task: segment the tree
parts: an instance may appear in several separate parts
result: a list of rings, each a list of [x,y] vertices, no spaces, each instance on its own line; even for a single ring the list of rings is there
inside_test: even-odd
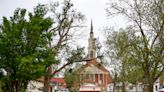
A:
[[[50,65],[52,62],[52,60],[55,61],[54,55],[52,52],[51,48],[48,48],[47,45],[51,39],[51,35],[48,31],[52,24],[52,20],[48,17],[45,17],[46,13],[47,15],[47,10],[44,5],[39,5],[35,8],[33,13],[28,13],[28,18],[25,18],[27,14],[25,9],[19,9],[21,8],[16,9],[13,16],[9,19],[5,17],[3,17],[3,21],[0,27],[0,69],[5,69],[3,70],[7,73],[2,80],[3,85],[2,86],[4,92],[25,92],[27,85],[30,80],[34,80],[39,77],[45,73],[45,67]]]
[[[1,81],[3,74],[3,72],[1,68],[0,70],[0,92],[2,92],[2,85]]]
[[[164,42],[163,38],[164,32],[164,10],[163,12],[164,6],[164,1],[162,0],[123,0],[119,1],[109,1],[112,3],[109,3],[107,10],[107,12],[109,15],[120,14],[124,16],[129,19],[130,24],[134,26],[135,31],[136,35],[138,35],[140,41],[132,44],[131,46],[133,49],[134,53],[131,53],[131,57],[132,55],[140,64],[142,72],[145,74],[144,78],[147,88],[147,89],[149,92],[153,92],[153,85],[155,81],[159,78],[164,70],[164,59]]]
[[[77,72],[73,71],[76,69],[71,69],[71,68],[67,70],[66,70],[64,74],[64,78],[67,85],[67,89],[68,87],[69,91],[73,92],[76,91],[72,89],[73,85],[75,80],[79,80],[79,74],[78,76]]]
[[[106,39],[105,43],[106,49],[106,55],[110,58],[112,59],[111,64],[114,64],[114,76],[116,77],[121,77],[121,81],[123,85],[122,86],[122,92],[125,92],[125,82],[128,81],[127,77],[130,73],[128,71],[128,67],[130,66],[130,61],[129,63],[130,57],[128,53],[130,53],[130,49],[131,49],[129,45],[130,45],[130,43],[134,37],[132,32],[127,30],[132,29],[129,27],[125,29],[119,29],[119,31],[111,31],[115,29],[111,29],[105,31],[106,36],[105,34]],[[136,66],[133,62],[131,65],[133,67],[137,67]],[[117,80],[119,78],[117,78],[116,79],[115,81],[119,81]],[[120,64],[117,63],[119,62]],[[135,69],[137,68],[133,68]],[[120,70],[120,74],[119,72]]]
[[[74,29],[76,28],[80,28],[81,26],[80,22],[81,23],[83,21],[84,17],[81,13],[76,11],[76,10],[71,7],[73,7],[73,3],[72,5],[71,0],[65,0],[61,6],[60,5],[58,2],[50,4],[50,7],[51,13],[55,16],[53,17],[54,21],[53,25],[54,25],[49,32],[54,35],[52,35],[53,39],[55,39],[55,40],[49,43],[49,47],[53,49],[53,51],[56,55],[57,57],[63,50],[63,49],[68,47],[70,42],[74,36]],[[44,77],[44,85],[43,92],[49,92],[50,88],[49,86],[50,78],[55,75],[55,74],[63,69],[67,66],[74,63],[74,60],[70,62],[69,60],[65,60],[62,66],[53,71],[51,71],[51,67],[53,66],[47,66],[46,75]],[[54,62],[55,67],[59,67],[57,66],[59,65],[61,61],[61,59],[59,63],[55,63]],[[81,61],[81,58],[77,58],[79,59],[75,61]],[[60,10],[58,12],[58,6]]]
[[[69,71],[65,71],[64,78],[65,82],[66,80],[67,87],[70,91],[73,83],[74,78],[75,80],[75,74],[71,72],[73,71],[70,69]]]

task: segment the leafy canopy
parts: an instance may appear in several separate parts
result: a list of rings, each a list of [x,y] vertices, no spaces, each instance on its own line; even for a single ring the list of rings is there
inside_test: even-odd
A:
[[[44,16],[46,15],[48,10],[47,9],[44,5],[39,5],[35,8],[33,13],[31,12],[27,14],[26,9],[19,9],[21,8],[16,9],[13,16],[9,18],[3,17],[3,21],[0,25],[0,69],[4,69],[7,73],[6,77],[4,77],[8,79],[3,83],[7,85],[9,84],[6,84],[15,81],[20,82],[17,84],[12,84],[14,89],[14,85],[18,86],[18,88],[22,87],[23,83],[27,82],[30,80],[36,79],[38,77],[44,74],[46,67],[50,65],[55,62],[54,54],[51,49],[51,48],[48,47],[48,43],[52,40],[51,35],[52,35],[48,30],[51,26],[53,22],[51,18]]]

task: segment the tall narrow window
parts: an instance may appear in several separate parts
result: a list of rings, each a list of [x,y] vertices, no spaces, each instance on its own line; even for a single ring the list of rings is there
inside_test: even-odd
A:
[[[93,51],[90,52],[90,57],[93,58]]]
[[[93,40],[92,42],[92,46],[94,46],[95,45],[95,41]]]

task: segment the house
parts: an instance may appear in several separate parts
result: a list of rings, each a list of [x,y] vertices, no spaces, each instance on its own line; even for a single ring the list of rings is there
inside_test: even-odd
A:
[[[38,79],[34,81],[34,80],[29,82],[27,88],[26,92],[43,92],[44,78],[45,77],[42,77],[38,78]]]
[[[60,91],[61,92],[62,89],[62,92],[68,92],[68,89],[66,87],[66,83],[64,79],[62,78],[51,78],[50,81],[50,87],[51,91],[49,92],[53,92]],[[28,84],[26,92],[43,92],[44,78],[45,77],[42,77],[38,78],[38,79],[34,81],[30,81]]]
[[[83,66],[76,70],[78,76],[79,76],[78,80],[75,80],[73,86],[73,88],[71,89],[76,90],[82,92],[108,92],[109,85],[112,83],[112,79],[108,70],[99,62],[98,63],[98,59],[96,59],[96,48],[94,35],[93,30],[92,22],[91,21],[91,26],[90,37],[88,41],[89,46],[88,47],[88,61]]]
[[[64,79],[65,78],[51,78],[50,82],[51,88],[52,91],[50,92],[55,92],[60,90],[61,92],[61,90],[65,92],[69,92],[67,91],[68,89],[66,87],[66,83]]]
[[[144,82],[139,82],[135,84],[134,84],[127,82],[125,84],[125,90],[128,92],[147,92],[147,90],[144,90],[146,86],[146,85],[142,83]],[[159,92],[159,88],[163,85],[164,85],[163,77],[162,76],[158,78],[154,83],[153,88],[153,92]],[[118,92],[122,92],[122,83],[121,82],[117,82],[115,86],[115,91]]]
[[[162,75],[154,82],[153,91],[154,92],[159,92],[159,88],[163,85],[164,85],[164,75]]]

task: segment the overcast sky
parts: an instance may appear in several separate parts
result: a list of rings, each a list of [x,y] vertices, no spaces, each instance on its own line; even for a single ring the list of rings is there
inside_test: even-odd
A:
[[[123,26],[127,23],[120,17],[114,18],[108,18],[106,17],[106,13],[105,9],[106,7],[106,3],[110,1],[111,0],[72,0],[74,4],[74,8],[75,8],[79,11],[80,11],[85,15],[87,20],[86,19],[85,25],[88,26],[84,28],[81,30],[85,30],[85,34],[84,32],[85,37],[82,37],[82,38],[80,42],[81,44],[81,41],[84,42],[89,41],[87,40],[89,35],[90,24],[91,18],[93,22],[94,31],[96,39],[98,36],[100,39],[104,37],[102,36],[103,30],[102,32],[103,28],[104,27],[108,26],[111,27],[113,26],[117,28],[120,27],[125,27]],[[25,8],[29,11],[32,11],[34,7],[35,6],[39,3],[43,3],[45,4],[50,2],[51,1],[57,1],[55,0],[1,0],[0,5],[0,18],[2,22],[2,16],[9,16],[13,15],[14,10],[19,7],[20,8]],[[87,44],[82,44],[82,46],[87,46]]]

